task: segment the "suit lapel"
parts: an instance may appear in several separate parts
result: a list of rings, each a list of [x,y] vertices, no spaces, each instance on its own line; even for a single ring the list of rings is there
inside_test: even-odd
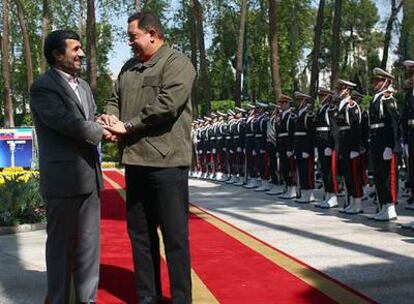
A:
[[[73,90],[69,85],[69,84],[65,82],[63,78],[59,75],[57,71],[56,72],[53,68],[49,70],[49,74],[50,76],[54,81],[56,83],[60,86],[65,94],[75,103],[82,114],[86,119],[86,117],[85,112],[81,103],[81,102]]]
[[[81,100],[83,105],[87,121],[91,116],[91,108],[92,106],[89,100],[86,89],[84,87],[81,82],[78,87],[79,92],[82,100]]]

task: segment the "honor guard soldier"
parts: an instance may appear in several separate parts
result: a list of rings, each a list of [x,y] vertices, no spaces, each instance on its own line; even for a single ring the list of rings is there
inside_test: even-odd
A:
[[[203,138],[204,120],[200,119],[197,119],[198,125],[196,134],[197,136],[197,144],[196,148],[197,152],[197,162],[198,166],[197,171],[195,177],[200,178],[202,178],[201,177],[203,173],[203,167],[205,166],[204,155],[205,150],[204,152],[205,139]]]
[[[397,105],[391,85],[394,78],[391,74],[379,68],[373,70],[374,77],[373,84],[375,95],[370,104],[370,131],[372,158],[375,165],[374,170],[374,179],[380,211],[376,214],[368,217],[380,221],[396,220],[397,216],[395,208],[395,204],[397,200],[398,177],[397,172],[397,155],[400,151],[400,116],[397,109]]]
[[[409,209],[414,210],[413,200],[414,174],[414,60],[407,60],[403,63],[407,71],[407,79],[405,83],[405,95],[404,110],[402,116],[402,121],[404,144],[404,153],[407,159],[407,167],[409,183],[410,185],[411,195],[409,199],[410,205],[405,208]],[[402,225],[403,228],[409,228],[414,229],[414,221]]]
[[[259,112],[258,117],[255,123],[255,145],[257,164],[259,176],[259,180],[262,185],[253,191],[260,192],[270,191],[269,178],[269,157],[267,147],[267,127],[269,119],[268,105],[266,103],[256,102],[260,109]]]
[[[219,131],[218,126],[219,128],[219,123],[218,119],[220,117],[215,113],[214,112],[209,115],[212,119],[211,134],[210,138],[211,146],[211,155],[212,171],[209,177],[210,180],[215,180],[215,178],[218,172],[218,157],[217,142],[217,138],[219,135]]]
[[[369,142],[369,135],[370,131],[369,124],[369,115],[368,111],[361,106],[362,101],[364,96],[360,93],[356,91],[353,91],[351,96],[354,101],[360,106],[361,114],[361,130],[360,153],[360,169],[362,180],[364,195],[364,200],[368,198],[367,187],[369,183],[367,171],[368,156]]]
[[[189,176],[192,177],[196,177],[196,173],[198,172],[198,152],[197,148],[198,142],[197,134],[198,132],[199,124],[197,120],[192,121],[191,130],[191,134],[192,152],[192,156],[191,169],[189,172]]]
[[[336,118],[336,123],[338,127],[339,158],[341,166],[343,164],[343,172],[345,179],[346,188],[348,193],[349,203],[345,208],[339,211],[349,214],[358,214],[363,212],[361,202],[363,195],[362,180],[360,172],[360,158],[361,124],[361,111],[358,105],[351,97],[352,90],[357,85],[347,80],[338,79],[337,85],[338,93],[340,101]]]
[[[297,106],[297,110],[294,128],[294,147],[300,190],[300,198],[295,201],[304,204],[314,201],[313,193],[314,185],[314,148],[315,116],[309,103],[312,97],[301,92],[295,92],[294,95]]]
[[[259,110],[259,107],[248,103],[249,113],[246,123],[245,148],[245,158],[247,183],[243,186],[248,189],[251,189],[259,187],[259,184],[257,180],[257,174],[255,166],[256,153],[255,146],[255,124]]]
[[[283,192],[280,186],[280,180],[279,159],[277,151],[277,134],[276,129],[278,121],[279,122],[282,111],[280,107],[274,103],[270,103],[269,107],[272,111],[268,122],[267,129],[267,147],[269,158],[269,163],[270,183],[271,187],[269,191],[266,192],[267,195],[279,195]]]
[[[213,167],[212,156],[212,142],[211,138],[213,135],[212,119],[207,116],[203,117],[206,123],[204,131],[205,133],[204,141],[205,145],[205,157],[206,171],[202,176],[203,179],[209,179],[212,174],[213,170],[212,165]]]
[[[320,164],[325,193],[325,200],[315,206],[323,208],[332,208],[338,206],[337,193],[338,195],[337,168],[337,134],[335,118],[338,108],[333,101],[333,97],[335,92],[328,89],[320,87],[318,90],[318,94],[321,105],[317,115],[316,124],[315,140],[318,151],[318,156]]]
[[[237,170],[237,178],[233,185],[237,186],[243,186],[245,179],[246,174],[245,157],[245,137],[247,129],[247,114],[248,112],[244,109],[239,107],[235,107],[236,115],[236,130],[233,137],[234,142],[236,150],[235,149],[236,154]]]
[[[278,101],[280,107],[283,112],[276,128],[277,138],[277,150],[280,158],[281,170],[281,175],[287,187],[285,193],[278,197],[285,199],[297,198],[297,193],[296,184],[297,180],[296,175],[296,163],[294,155],[293,141],[294,137],[294,121],[296,117],[291,108],[290,103],[292,99],[288,96],[281,94]]]
[[[236,131],[236,123],[237,119],[235,118],[236,114],[233,110],[228,110],[228,122],[227,120],[228,127],[227,132],[225,136],[226,148],[227,168],[229,176],[226,182],[228,184],[232,184],[236,182],[237,176],[237,172],[235,146],[235,142],[234,138]]]
[[[216,181],[223,182],[228,180],[228,172],[226,146],[226,137],[228,133],[228,125],[226,120],[227,114],[217,111],[218,119],[216,129],[217,164],[217,172],[215,178]]]

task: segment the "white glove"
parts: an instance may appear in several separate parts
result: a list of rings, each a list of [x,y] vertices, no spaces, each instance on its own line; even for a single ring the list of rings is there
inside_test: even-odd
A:
[[[279,156],[279,152],[276,152],[276,157],[279,158],[280,154]]]
[[[309,158],[309,154],[305,152],[302,152],[302,158],[306,159]]]
[[[293,154],[293,151],[287,151],[286,154],[289,159]]]
[[[326,156],[331,156],[332,154],[332,149],[328,147],[326,149],[325,147],[324,154]]]
[[[350,154],[350,159],[353,159],[359,156],[359,152],[353,151],[351,151]]]
[[[404,153],[406,157],[409,157],[409,153],[408,144],[404,144]]]
[[[383,159],[386,160],[390,160],[392,157],[392,153],[393,155],[392,149],[388,147],[387,146],[384,150],[383,155]]]
[[[237,147],[237,152],[239,153],[243,152],[242,148],[241,147]]]

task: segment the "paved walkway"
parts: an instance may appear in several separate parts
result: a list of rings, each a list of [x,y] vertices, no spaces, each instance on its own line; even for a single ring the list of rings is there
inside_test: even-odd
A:
[[[197,180],[190,180],[191,202],[246,231],[258,238],[365,294],[381,303],[412,303],[414,292],[412,285],[414,281],[414,232],[401,229],[398,224],[414,220],[414,212],[404,211],[404,204],[398,205],[399,217],[398,223],[380,223],[369,221],[361,216],[347,216],[339,214],[337,210],[321,210],[309,205],[300,205],[294,202],[278,200],[274,197],[233,186]],[[44,253],[45,231],[39,231],[0,236],[0,304],[42,303],[46,287]],[[374,206],[369,202],[367,210],[374,212]]]

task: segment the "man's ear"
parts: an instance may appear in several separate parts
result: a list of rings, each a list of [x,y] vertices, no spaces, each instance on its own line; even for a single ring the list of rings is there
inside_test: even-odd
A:
[[[52,53],[53,58],[54,56],[55,61],[61,61],[62,56],[65,56],[62,54],[57,50],[53,50]]]
[[[154,29],[150,29],[148,32],[150,35],[152,39],[158,38],[158,34]]]

